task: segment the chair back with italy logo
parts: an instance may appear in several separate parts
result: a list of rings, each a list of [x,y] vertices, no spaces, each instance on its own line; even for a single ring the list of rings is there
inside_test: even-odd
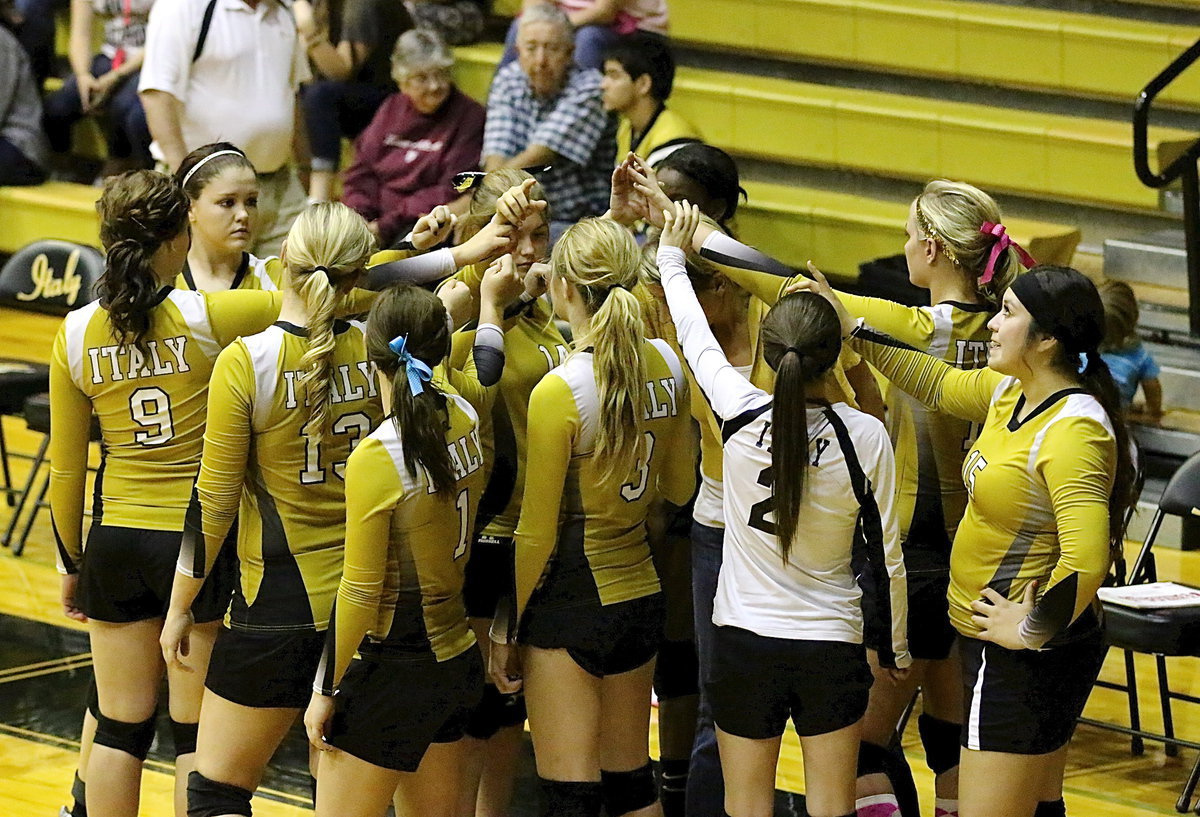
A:
[[[0,271],[0,305],[19,309],[64,314],[94,300],[96,283],[105,270],[104,256],[96,248],[58,239],[46,239],[29,244],[12,256]]]

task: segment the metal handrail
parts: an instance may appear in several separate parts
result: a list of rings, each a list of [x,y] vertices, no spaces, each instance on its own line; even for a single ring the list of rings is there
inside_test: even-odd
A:
[[[1164,187],[1179,179],[1182,183],[1184,224],[1189,300],[1189,328],[1192,335],[1200,338],[1200,172],[1197,167],[1197,160],[1200,155],[1200,137],[1165,169],[1157,173],[1150,168],[1148,130],[1152,103],[1162,91],[1200,58],[1200,40],[1198,40],[1148,83],[1135,100],[1133,116],[1133,156],[1135,172],[1144,185],[1156,189]]]

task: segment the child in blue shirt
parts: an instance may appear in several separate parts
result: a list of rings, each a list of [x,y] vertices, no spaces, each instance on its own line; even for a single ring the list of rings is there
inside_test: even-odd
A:
[[[1122,281],[1108,280],[1098,288],[1104,305],[1106,320],[1106,336],[1101,348],[1102,357],[1109,368],[1120,392],[1123,405],[1141,419],[1156,423],[1162,418],[1162,387],[1159,378],[1159,367],[1135,333],[1139,312],[1136,297],[1132,289]],[[1130,406],[1140,383],[1145,397],[1145,405]]]

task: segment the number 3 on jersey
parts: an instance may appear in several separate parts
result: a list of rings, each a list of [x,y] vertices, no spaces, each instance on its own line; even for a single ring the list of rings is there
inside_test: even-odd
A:
[[[133,392],[130,397],[130,409],[131,419],[144,430],[135,430],[134,441],[142,445],[153,446],[165,444],[173,438],[173,423],[169,396],[163,389],[156,387],[142,387]]]
[[[653,455],[655,443],[655,438],[652,432],[645,432],[644,437],[645,442],[644,451],[644,456],[638,460],[635,470],[635,476],[630,482],[622,485],[620,491],[622,497],[628,502],[634,502],[641,498],[648,486],[651,459]]]
[[[305,447],[305,468],[299,474],[300,484],[307,485],[323,483],[326,477],[325,469],[321,464],[321,445],[301,429],[301,434]],[[351,434],[350,447],[351,452],[363,437],[371,432],[371,422],[368,416],[359,412],[339,416],[330,426],[330,433],[342,435]],[[332,462],[333,473],[340,479],[344,479],[345,460]]]

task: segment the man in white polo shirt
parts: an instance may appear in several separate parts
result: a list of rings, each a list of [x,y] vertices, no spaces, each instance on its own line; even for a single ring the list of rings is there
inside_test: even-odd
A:
[[[156,0],[150,15],[139,92],[154,141],[151,152],[172,173],[189,151],[212,142],[227,141],[242,147],[260,175],[259,224],[253,253],[260,256],[278,253],[283,237],[307,202],[291,163],[294,140],[301,133],[295,95],[300,84],[310,78],[309,66],[299,42],[290,9],[279,0]]]

